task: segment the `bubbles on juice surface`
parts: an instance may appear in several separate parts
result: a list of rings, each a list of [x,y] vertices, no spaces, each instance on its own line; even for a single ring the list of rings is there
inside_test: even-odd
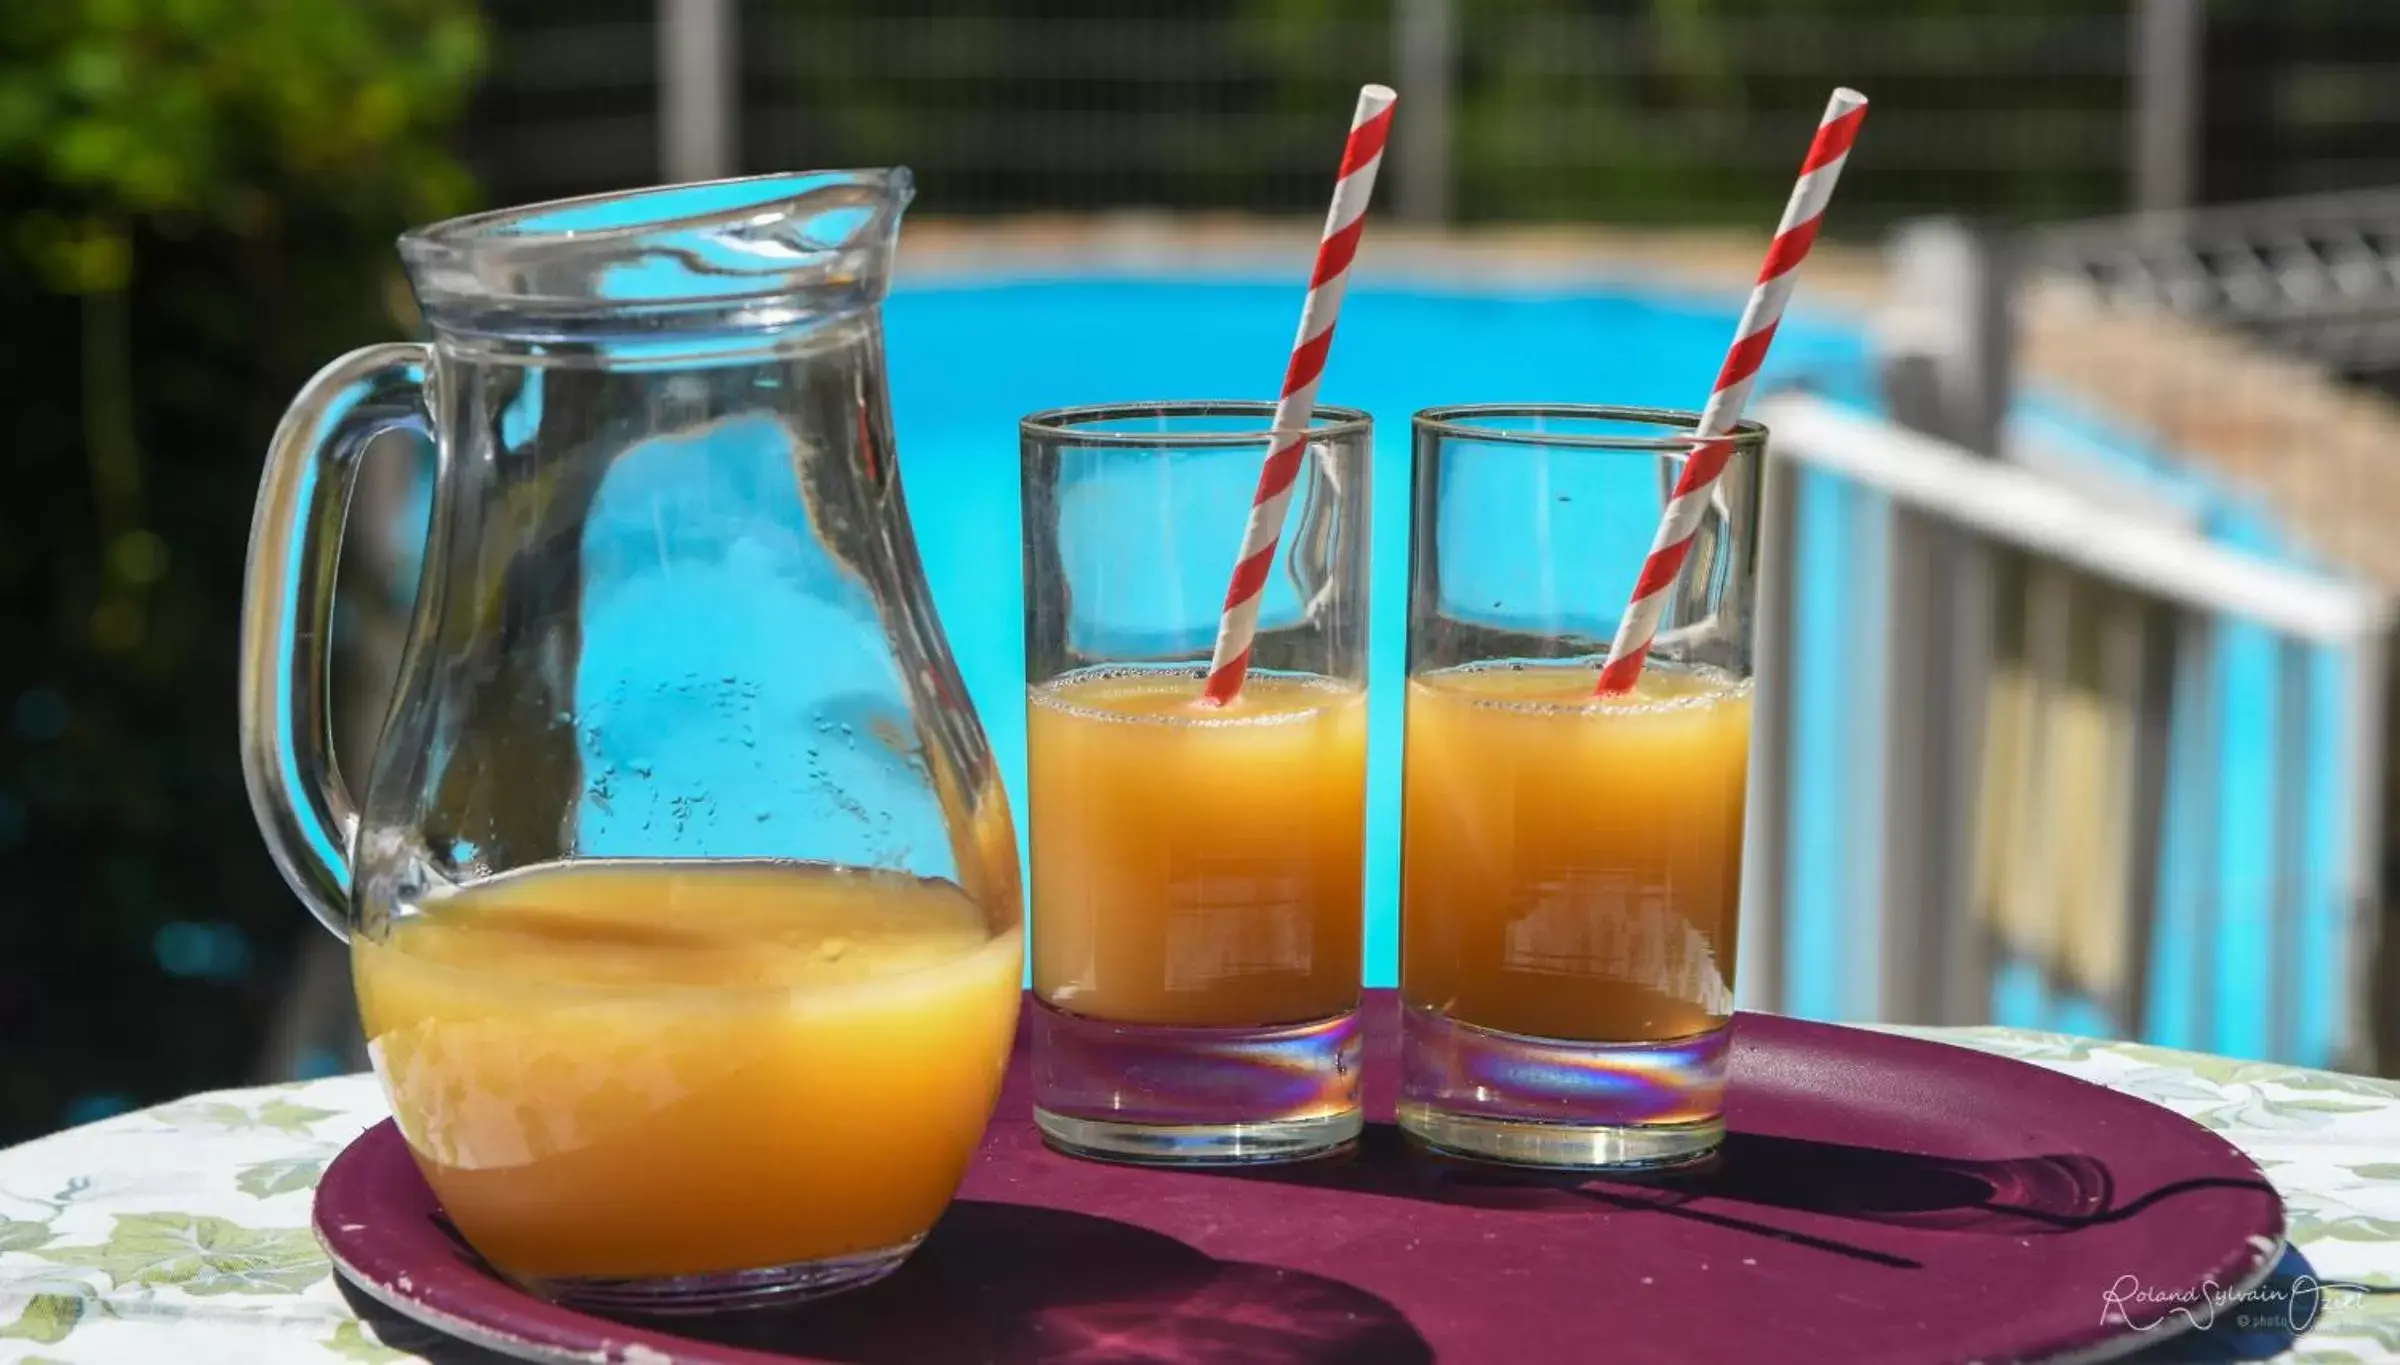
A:
[[[955,883],[885,870],[781,860],[591,859],[515,870],[403,909],[387,947],[421,965],[510,981],[513,989],[770,991],[838,986],[919,971],[977,952],[993,937],[980,907]]]
[[[1195,664],[1164,667],[1105,665],[1079,670],[1029,688],[1029,702],[1046,710],[1083,719],[1129,724],[1193,727],[1250,727],[1304,723],[1331,709],[1363,702],[1364,687],[1319,675],[1251,671],[1236,701],[1226,708],[1204,704],[1200,694],[1207,667]]]
[[[1754,683],[1715,666],[1654,661],[1645,668],[1633,694],[1602,697],[1597,692],[1599,660],[1571,660],[1490,660],[1414,674],[1409,683],[1448,700],[1486,710],[1541,716],[1583,712],[1598,714],[1651,714],[1709,710],[1749,699]]]

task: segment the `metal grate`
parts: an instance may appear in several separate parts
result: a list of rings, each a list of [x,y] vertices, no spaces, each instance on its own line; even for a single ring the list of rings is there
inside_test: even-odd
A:
[[[2089,289],[2097,300],[2110,306],[2158,308],[2245,331],[2348,376],[2400,380],[2400,189],[2289,199],[2178,214],[2147,215],[2049,228],[2032,239],[2035,263]]]

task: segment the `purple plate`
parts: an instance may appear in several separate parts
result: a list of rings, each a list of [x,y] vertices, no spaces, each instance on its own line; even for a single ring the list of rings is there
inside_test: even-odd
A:
[[[2153,1296],[2241,1291],[2267,1276],[2283,1248],[2281,1200],[2250,1160],[2220,1139],[2168,1110],[2038,1068],[1938,1043],[1760,1015],[1737,1020],[1728,1144],[1717,1172],[1658,1183],[1548,1178],[1438,1161],[1412,1151],[1389,1123],[1397,1019],[1389,991],[1369,993],[1369,1128],[1356,1156],[1298,1167],[1173,1173],[1075,1161],[1047,1151],[1033,1129],[1022,1048],[961,1196],[908,1265],[879,1285],[812,1304],[698,1321],[627,1323],[547,1304],[498,1279],[456,1241],[391,1123],[372,1128],[330,1165],[316,1195],[315,1230],[343,1277],[390,1309],[459,1338],[530,1360],[661,1365],[765,1365],[769,1362],[1104,1361],[1261,1362],[1850,1360],[1889,1361],[2103,1359],[2156,1341],[2184,1319],[2137,1334],[2105,1312],[2105,1295],[2131,1281]]]

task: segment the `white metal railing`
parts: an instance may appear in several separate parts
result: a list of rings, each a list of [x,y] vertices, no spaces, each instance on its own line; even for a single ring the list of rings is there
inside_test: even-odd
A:
[[[1782,395],[1759,405],[1774,438],[1768,491],[1752,856],[1743,930],[1745,1003],[1916,1022],[1984,1022],[2004,976],[2081,1003],[2110,1031],[2320,1062],[2359,1060],[2355,989],[2322,999],[2329,968],[2363,963],[2377,874],[2386,601],[2375,590],[2231,550],[2174,518],[2144,515],[2014,461],[1991,458],[1813,398]],[[1806,482],[1867,493],[1882,531],[1869,548],[1808,546],[1799,539],[1801,485]],[[2230,717],[2220,649],[2238,628],[2272,640],[2273,680]],[[2245,801],[2256,804],[2261,882],[2230,885],[2214,831]],[[1796,620],[1792,587],[1805,573],[1812,599],[1884,604],[1861,635],[1824,639],[1820,622]],[[1803,726],[1834,726],[1860,773],[1834,796],[1825,773],[1795,766]],[[1847,860],[1799,857],[1808,803],[1838,799]],[[1831,994],[1794,949],[1794,935],[1832,933],[1856,979]],[[1829,712],[1798,684],[1824,651],[1838,651],[1842,694]],[[2272,765],[2234,787],[2224,747],[2228,736]],[[2249,1001],[2267,1021],[2251,1038],[2225,1018]],[[2328,828],[2344,845],[2330,867],[2321,855]],[[2331,717],[2316,709],[2325,690],[2342,698]],[[1804,885],[1832,866],[1840,886]],[[1874,620],[1909,626],[1878,638]],[[2332,925],[2310,905],[2339,906]],[[2310,742],[2328,722],[2335,742]]]
[[[1958,527],[2204,613],[2237,615],[2282,634],[2339,646],[2380,627],[2387,610],[2381,595],[2358,584],[2298,571],[2221,546],[2186,528],[2127,518],[2117,507],[2014,464],[1990,459],[1852,410],[1802,396],[1777,396],[1760,404],[1782,457],[1872,486],[1896,501]]]

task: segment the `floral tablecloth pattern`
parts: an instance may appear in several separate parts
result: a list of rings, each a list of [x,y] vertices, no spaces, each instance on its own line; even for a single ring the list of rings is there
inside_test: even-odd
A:
[[[447,1349],[430,1333],[379,1314],[364,1322],[337,1284],[307,1225],[316,1177],[343,1145],[387,1113],[372,1077],[351,1077],[209,1094],[105,1120],[0,1151],[0,1362],[171,1362],[182,1365],[445,1361],[481,1358]],[[2278,1274],[2286,1292],[2267,1307],[2309,1319],[2295,1340],[2265,1339],[2285,1359],[2328,1362],[2400,1360],[2400,1083],[2111,1042],[1993,1028],[1910,1032],[2040,1064],[2168,1107],[2224,1134],[2256,1160],[2287,1200],[2293,1249]],[[2259,1359],[2259,1337],[2236,1335],[2246,1320],[2231,1300],[2195,1310],[2206,1330],[2163,1341],[2144,1360]],[[2179,1312],[2131,1300],[2117,1308],[2139,1327]]]

